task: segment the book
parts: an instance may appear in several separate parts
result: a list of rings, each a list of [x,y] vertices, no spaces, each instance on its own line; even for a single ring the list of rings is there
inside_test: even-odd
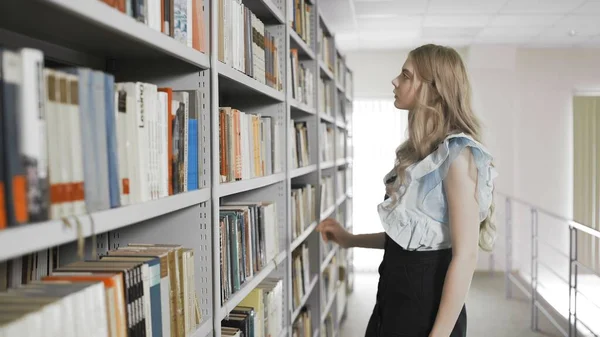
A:
[[[5,49],[0,49],[0,57],[2,73],[1,93],[3,101],[2,118],[2,130],[4,158],[4,183],[6,207],[6,216],[8,226],[14,226],[26,223],[28,220],[27,201],[27,187],[26,174],[22,159],[18,135],[19,123],[17,115],[21,108],[20,90],[23,90],[22,85],[23,78],[22,73],[22,62],[21,55],[13,51]]]

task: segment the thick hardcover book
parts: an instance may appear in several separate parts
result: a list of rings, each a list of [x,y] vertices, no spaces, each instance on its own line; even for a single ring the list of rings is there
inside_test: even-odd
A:
[[[21,93],[22,110],[19,115],[20,133],[20,142],[24,168],[27,173],[27,184],[28,214],[30,223],[47,220],[49,216],[48,187],[48,171],[45,108],[45,89],[43,78],[44,57],[41,51],[24,47],[20,52],[23,62],[23,89]]]
[[[7,222],[9,226],[13,226],[26,223],[28,221],[27,200],[27,190],[26,173],[19,152],[20,147],[18,135],[19,125],[17,113],[21,109],[20,96],[20,90],[22,90],[22,69],[21,56],[14,52],[4,49],[0,49],[0,57],[2,70],[3,122],[2,138],[3,136],[4,150],[5,195],[7,206]]]

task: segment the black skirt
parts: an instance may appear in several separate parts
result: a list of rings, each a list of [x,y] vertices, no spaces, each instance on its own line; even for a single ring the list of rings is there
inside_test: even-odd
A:
[[[452,256],[451,249],[432,251],[407,251],[397,244],[386,234],[384,258],[379,268],[380,280],[379,280],[376,304],[366,330],[366,337],[428,337],[435,321],[441,299],[445,278]],[[450,337],[465,337],[467,325],[466,309],[464,305],[462,310]]]

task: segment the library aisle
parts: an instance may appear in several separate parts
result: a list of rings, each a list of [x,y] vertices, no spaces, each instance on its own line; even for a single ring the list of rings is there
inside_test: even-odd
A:
[[[318,222],[331,216],[352,231],[352,122],[353,74],[335,43],[335,33],[324,20],[318,1],[280,0],[30,0],[0,2],[0,279],[0,337],[54,336],[59,337],[99,336],[248,337],[337,336],[352,281],[352,253],[327,245],[315,231]]]

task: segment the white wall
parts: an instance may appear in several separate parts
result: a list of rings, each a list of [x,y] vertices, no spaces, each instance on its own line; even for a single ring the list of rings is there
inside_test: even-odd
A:
[[[473,89],[473,107],[484,123],[484,141],[495,157],[495,163],[500,174],[497,181],[497,190],[517,197],[561,215],[572,217],[572,116],[571,97],[575,90],[600,90],[600,50],[582,49],[527,49],[511,47],[486,46],[459,50],[468,67]],[[354,72],[355,96],[363,98],[378,98],[391,96],[392,86],[390,81],[400,70],[408,51],[384,52],[353,52],[347,56],[349,65]],[[517,217],[513,220],[515,268],[521,268],[528,272],[530,248],[530,213],[528,207],[514,206]],[[565,226],[539,214],[539,232],[541,237],[567,252],[568,232]],[[497,200],[498,244],[495,253],[495,269],[503,271],[505,258],[504,201],[500,196]],[[540,253],[544,256],[551,256],[551,261],[562,273],[568,265],[540,245]],[[479,268],[487,268],[489,260],[485,254],[481,256]]]

